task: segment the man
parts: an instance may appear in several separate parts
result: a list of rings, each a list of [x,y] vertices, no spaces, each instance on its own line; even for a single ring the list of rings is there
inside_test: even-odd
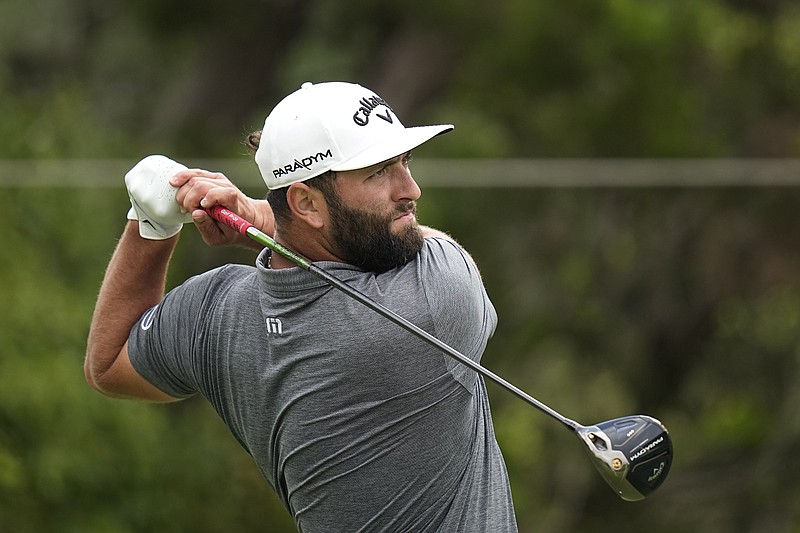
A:
[[[106,395],[166,402],[200,394],[212,404],[239,443],[250,453],[303,532],[382,531],[510,532],[517,531],[507,472],[495,438],[484,380],[422,341],[277,255],[263,249],[254,267],[228,265],[194,277],[163,296],[168,262],[182,224],[191,218],[208,244],[235,244],[239,236],[213,220],[202,210],[221,203],[350,285],[403,316],[477,361],[496,325],[496,315],[472,258],[446,234],[418,225],[415,214],[420,191],[409,170],[410,150],[453,127],[448,125],[405,128],[384,100],[359,84],[338,83],[306,84],[279,103],[267,117],[263,130],[249,139],[269,191],[267,202],[248,199],[221,174],[187,169],[165,158],[146,158],[125,177],[132,203],[129,222],[108,267],[92,320],[85,367],[88,383]]]

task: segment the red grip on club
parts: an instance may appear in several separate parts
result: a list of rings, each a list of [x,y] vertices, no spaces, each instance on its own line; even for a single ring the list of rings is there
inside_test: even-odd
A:
[[[220,205],[216,205],[205,210],[208,214],[218,221],[228,226],[238,232],[244,235],[247,235],[247,229],[253,226],[251,223],[243,219],[231,211]]]

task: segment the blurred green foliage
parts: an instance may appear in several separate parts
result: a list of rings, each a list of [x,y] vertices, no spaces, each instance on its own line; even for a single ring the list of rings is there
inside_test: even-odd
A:
[[[298,1],[261,0],[243,5],[189,3],[183,0],[157,2],[8,0],[0,6],[0,157],[132,157],[144,151],[167,151],[178,156],[225,157],[242,153],[234,141],[244,132],[259,128],[268,109],[303,81],[355,80],[375,89],[390,102],[407,124],[437,121],[456,123],[457,133],[441,139],[438,156],[594,157],[735,156],[797,156],[800,152],[800,37],[800,7],[784,0],[576,0],[567,3],[502,0],[497,2],[324,0]]]
[[[347,79],[373,87],[392,104],[406,123],[455,122],[457,130],[424,148],[424,156],[450,157],[798,157],[800,150],[800,8],[785,0],[614,0],[461,2],[259,1],[243,4],[102,0],[10,0],[0,6],[0,159],[131,158],[160,151],[182,160],[242,156],[241,135],[260,127],[267,109],[305,80]],[[657,416],[672,430],[677,460],[665,486],[637,505],[619,501],[604,485],[569,432],[490,384],[497,436],[507,458],[521,531],[796,531],[800,526],[800,461],[791,454],[800,437],[795,407],[800,401],[800,237],[799,192],[791,188],[427,189],[421,204],[422,221],[452,233],[475,255],[501,319],[484,364],[584,424],[642,411]],[[20,532],[293,531],[291,522],[252,464],[208,407],[196,399],[167,407],[108,400],[83,383],[82,362],[86,334],[102,273],[124,223],[127,202],[120,175],[112,188],[5,188],[0,191],[0,295],[0,530]],[[253,262],[249,251],[208,249],[187,227],[170,273],[170,284],[226,261]]]

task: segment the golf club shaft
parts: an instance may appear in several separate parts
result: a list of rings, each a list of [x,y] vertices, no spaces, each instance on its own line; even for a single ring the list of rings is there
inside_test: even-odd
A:
[[[315,265],[306,258],[280,244],[247,221],[222,206],[217,205],[205,210],[215,219],[268,248],[303,269],[311,273],[396,324],[445,353],[447,355],[494,382],[546,414],[559,421],[569,429],[575,431],[582,426],[565,417],[512,384],[394,312]]]

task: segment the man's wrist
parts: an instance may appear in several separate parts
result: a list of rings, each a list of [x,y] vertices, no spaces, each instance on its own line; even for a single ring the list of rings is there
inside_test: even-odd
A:
[[[253,208],[253,218],[250,222],[258,229],[262,232],[270,236],[274,236],[275,227],[274,226],[274,219],[271,208],[267,200],[253,200],[252,204]]]
[[[168,246],[173,247],[176,245],[180,236],[180,232],[177,233],[167,238],[161,239],[151,239],[143,236],[139,226],[140,222],[135,219],[129,219],[126,225],[125,233],[135,237],[143,243],[151,243],[151,246],[155,247],[168,245]]]

